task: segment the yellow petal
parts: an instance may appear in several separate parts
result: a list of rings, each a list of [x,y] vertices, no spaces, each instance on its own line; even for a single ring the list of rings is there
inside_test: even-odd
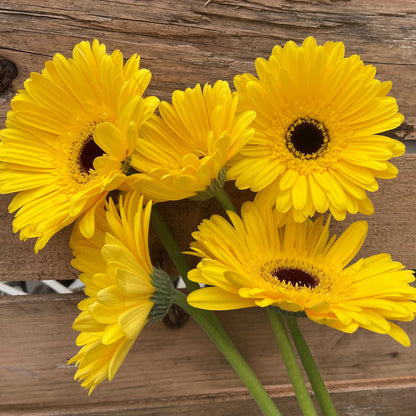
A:
[[[122,343],[120,345],[116,351],[115,352],[110,362],[110,363],[108,371],[108,379],[111,381],[118,370],[120,366],[124,360],[127,354],[131,348],[135,340],[136,339],[130,339],[132,340],[127,339]]]
[[[147,302],[135,307],[129,309],[120,315],[118,321],[121,329],[125,335],[127,339],[135,339],[141,331],[146,323],[147,322],[149,313],[153,306],[153,302]]]
[[[97,145],[106,153],[114,158],[119,161],[125,161],[127,154],[127,148],[128,146],[127,139],[122,133],[114,124],[107,122],[103,122],[98,125],[95,130],[94,135],[94,140]]]
[[[217,310],[228,310],[237,309],[256,306],[254,300],[243,298],[237,295],[232,294],[216,287],[209,287],[196,290],[188,295],[187,300],[190,305],[200,309]]]
[[[357,221],[349,226],[334,244],[329,251],[327,255],[333,264],[338,264],[340,268],[348,264],[360,249],[365,239],[368,229],[368,225],[366,221]]]

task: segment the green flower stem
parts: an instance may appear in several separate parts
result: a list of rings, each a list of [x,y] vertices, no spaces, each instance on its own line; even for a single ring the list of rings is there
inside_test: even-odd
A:
[[[190,267],[178,246],[163,218],[160,214],[156,206],[153,205],[151,215],[151,225],[155,230],[158,235],[176,268],[178,272],[184,281],[188,290],[193,291],[200,288],[198,283],[189,280],[187,276]]]
[[[291,345],[287,332],[280,314],[270,308],[267,308],[268,315],[279,347],[283,358],[300,407],[304,416],[317,416],[313,403],[305,384],[294,352]]]
[[[188,304],[185,295],[175,289],[173,296],[173,302],[181,307],[195,320],[211,339],[221,352],[241,379],[255,400],[265,416],[282,416],[276,407],[274,403],[256,376],[234,345],[226,332],[219,322],[215,314],[209,311],[200,310],[193,307]]]
[[[220,203],[222,207],[226,210],[230,210],[236,213],[238,213],[237,212],[233,204],[233,203],[226,192],[222,187],[216,194],[215,196],[216,198]]]
[[[320,407],[324,416],[337,416],[337,414],[327,390],[312,355],[308,346],[302,334],[298,325],[297,318],[293,317],[285,317],[293,340],[311,384]]]

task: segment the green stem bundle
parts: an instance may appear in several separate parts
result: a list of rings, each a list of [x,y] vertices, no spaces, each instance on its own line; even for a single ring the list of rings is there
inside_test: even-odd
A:
[[[293,317],[286,317],[287,324],[293,340],[314,392],[324,416],[336,416],[337,414],[327,390],[312,355],[308,346],[302,334],[298,325],[297,318]]]
[[[268,315],[280,350],[292,384],[295,394],[304,416],[317,416],[317,414],[301,373],[296,357],[291,345],[287,332],[280,314],[270,308],[267,308]]]

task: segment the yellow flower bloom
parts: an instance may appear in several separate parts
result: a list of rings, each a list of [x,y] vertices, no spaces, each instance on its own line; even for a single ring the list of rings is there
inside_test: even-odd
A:
[[[85,237],[90,237],[94,232],[94,212],[98,206],[102,205],[108,192],[120,187],[126,181],[125,171],[128,167],[128,160],[136,144],[139,126],[154,112],[159,100],[155,97],[141,98],[152,76],[148,70],[139,68],[139,57],[135,54],[123,66],[123,55],[117,50],[108,56],[105,46],[94,39],[91,46],[89,42],[81,42],[74,47],[72,60],[57,54],[46,63],[42,73],[33,73],[11,102],[12,111],[8,113],[5,129],[0,132],[0,193],[18,192],[9,206],[10,213],[18,210],[13,224],[14,232],[20,231],[20,239],[38,238],[34,251],[41,249],[54,234],[81,216],[80,228]]]
[[[283,48],[276,45],[269,60],[258,58],[256,62],[257,78],[249,74],[236,76],[234,80],[239,98],[239,111],[254,110],[258,114],[253,125],[256,130],[254,137],[240,153],[227,173],[227,179],[236,179],[236,186],[241,189],[250,189],[257,193],[258,202],[275,205],[280,212],[291,214],[298,223],[317,212],[322,213],[329,209],[337,220],[344,220],[346,212],[372,214],[374,209],[366,193],[378,190],[377,178],[394,178],[398,169],[387,160],[400,155],[405,151],[403,143],[377,134],[398,127],[404,118],[399,114],[395,98],[387,96],[392,82],[381,82],[375,79],[375,67],[365,66],[358,56],[344,57],[344,45],[340,42],[328,42],[318,47],[313,37],[308,37],[299,48],[294,42],[287,42]]]
[[[132,166],[143,175],[135,175],[133,187],[153,201],[177,200],[192,197],[205,191],[222,174],[222,170],[228,161],[241,150],[253,134],[253,130],[247,128],[254,118],[256,113],[249,111],[243,112],[237,117],[235,113],[237,105],[237,97],[231,93],[228,83],[224,81],[218,81],[212,86],[206,83],[202,92],[199,84],[194,88],[173,92],[172,105],[164,101],[159,106],[161,117],[154,115],[143,125],[137,147],[132,156]]]
[[[151,209],[151,202],[143,208],[143,197],[133,191],[127,195],[124,201],[120,197],[119,214],[111,198],[106,211],[97,209],[96,232],[92,238],[86,240],[82,235],[77,221],[71,240],[71,246],[74,251],[73,266],[82,272],[80,278],[85,284],[85,293],[89,297],[79,303],[80,313],[73,325],[74,329],[81,332],[77,339],[77,345],[82,348],[68,363],[76,362],[79,367],[74,378],[83,381],[81,385],[92,392],[98,384],[107,378],[111,381],[137,337],[149,319],[149,315],[154,305],[153,297],[155,290],[152,280],[154,272],[148,252],[148,233]]]
[[[191,244],[194,254],[203,258],[197,267],[187,274],[190,279],[210,286],[192,292],[188,297],[189,304],[198,308],[214,310],[223,310],[257,306],[263,307],[274,306],[289,312],[302,312],[313,321],[350,333],[361,327],[375,332],[387,334],[406,346],[410,345],[407,333],[389,320],[412,321],[416,312],[416,288],[408,285],[415,280],[412,271],[403,269],[403,265],[392,260],[388,254],[381,254],[361,259],[347,267],[352,258],[356,255],[364,240],[367,232],[367,223],[363,221],[354,222],[336,241],[335,235],[329,240],[328,222],[324,225],[322,215],[314,222],[309,219],[302,223],[297,223],[292,219],[284,226],[279,228],[280,214],[268,206],[261,206],[247,201],[242,208],[242,219],[232,212],[228,212],[232,225],[223,218],[214,214],[210,220],[204,220],[193,235],[196,241]]]

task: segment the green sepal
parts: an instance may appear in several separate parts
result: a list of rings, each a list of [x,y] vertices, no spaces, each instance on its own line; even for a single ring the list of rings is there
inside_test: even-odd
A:
[[[174,289],[170,275],[163,270],[158,268],[154,267],[152,277],[152,284],[155,289],[155,291],[150,300],[155,303],[149,314],[149,321],[159,321],[163,319],[167,314],[172,303],[172,300]]]
[[[132,155],[130,155],[122,162],[121,167],[122,173],[123,173],[127,176],[129,176],[138,173],[131,165],[132,157]]]
[[[225,182],[226,174],[226,170],[224,166],[220,171],[218,177],[211,180],[211,182],[204,191],[197,192],[194,196],[190,197],[189,199],[200,202],[209,199],[217,194],[218,191],[223,188]]]

